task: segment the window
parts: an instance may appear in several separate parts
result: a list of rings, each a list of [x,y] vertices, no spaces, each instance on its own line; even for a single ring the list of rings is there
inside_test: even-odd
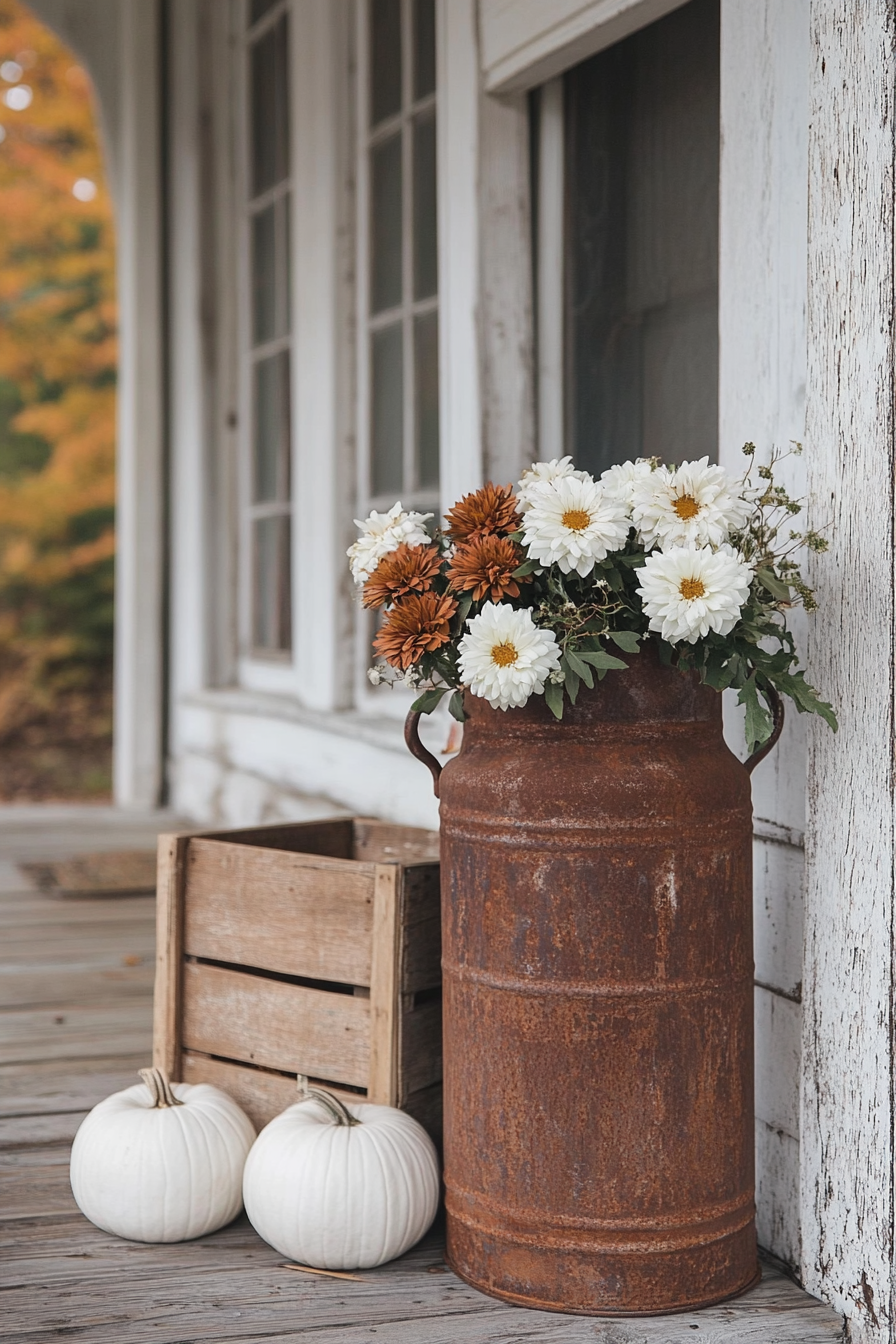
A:
[[[362,36],[360,179],[360,297],[362,348],[360,352],[361,509],[387,508],[399,498],[406,507],[434,509],[438,506],[439,463],[436,167],[435,0],[369,0],[363,5]]]
[[[245,552],[248,558],[246,643],[252,656],[283,657],[291,650],[291,419],[290,211],[291,179],[289,131],[289,18],[286,0],[252,0],[248,8],[246,130],[247,161],[246,186],[245,270],[248,277],[248,311],[245,335],[249,473],[245,488]]]
[[[538,176],[539,423],[544,453],[562,445],[580,467],[596,473],[625,458],[656,455],[670,461],[717,455],[718,387],[719,38],[719,0],[694,0],[580,65],[541,91]]]

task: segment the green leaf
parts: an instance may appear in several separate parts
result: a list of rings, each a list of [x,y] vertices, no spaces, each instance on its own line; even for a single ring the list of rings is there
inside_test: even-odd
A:
[[[814,689],[805,682],[804,673],[801,671],[793,674],[781,672],[774,676],[773,680],[778,689],[789,696],[797,706],[799,711],[819,714],[836,733],[838,727],[838,721],[832,706],[820,699]]]
[[[594,680],[588,661],[596,655],[577,655],[572,649],[567,649],[565,654],[561,659],[561,666],[567,674],[570,670],[577,679],[581,679],[589,689],[593,688]],[[575,702],[571,694],[570,699]]]
[[[545,684],[544,690],[545,700],[550,710],[557,720],[561,720],[563,713],[563,701],[564,687],[562,683],[553,682],[549,680]]]
[[[538,561],[531,559],[527,559],[518,566],[512,573],[512,577],[517,578],[528,576],[540,567]]]
[[[468,717],[464,709],[463,698],[463,692],[457,689],[451,697],[449,704],[449,711],[454,718],[461,723],[465,722]]]
[[[429,689],[421,694],[412,704],[411,709],[420,713],[429,714],[437,707],[448,688]]]
[[[604,651],[596,652],[580,652],[578,656],[581,661],[585,662],[598,669],[606,670],[615,669],[625,670],[629,666],[626,662]]]
[[[773,726],[771,716],[760,702],[755,671],[745,683],[738,694],[738,703],[743,704],[746,710],[745,734],[748,749],[751,753],[771,736]]]
[[[472,597],[468,592],[460,598],[458,606],[457,617],[460,631],[464,629],[463,628],[472,606]]]
[[[759,582],[771,595],[779,600],[787,601],[791,599],[790,587],[767,569],[758,569],[755,576]]]
[[[609,637],[619,647],[626,652],[634,654],[638,653],[639,649],[639,643],[643,636],[633,631],[617,631],[615,632],[610,632]]]

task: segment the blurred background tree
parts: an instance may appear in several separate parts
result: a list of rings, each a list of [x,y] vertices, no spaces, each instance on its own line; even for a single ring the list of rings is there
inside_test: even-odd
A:
[[[90,82],[70,51],[17,0],[0,0],[0,798],[103,797],[110,785],[113,602],[116,337],[113,217]]]

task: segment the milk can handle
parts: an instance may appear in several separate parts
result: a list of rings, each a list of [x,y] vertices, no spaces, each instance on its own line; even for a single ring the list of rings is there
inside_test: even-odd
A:
[[[779,740],[784,724],[784,706],[779,694],[773,686],[768,686],[766,692],[768,699],[771,703],[773,718],[773,730],[768,740],[749,757],[744,763],[748,773],[752,773],[754,769],[772,750]]]
[[[404,733],[405,741],[412,755],[425,764],[432,774],[434,795],[439,798],[439,783],[442,766],[432,753],[423,745],[419,737],[418,726],[421,715],[420,711],[411,710],[406,718]]]

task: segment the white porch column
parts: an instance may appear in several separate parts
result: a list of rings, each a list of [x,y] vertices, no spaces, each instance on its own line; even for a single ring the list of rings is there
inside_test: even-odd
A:
[[[820,610],[811,625],[811,678],[838,709],[841,727],[836,737],[816,721],[810,725],[801,1159],[803,1264],[806,1286],[847,1316],[851,1341],[893,1340],[893,914],[894,884],[893,704],[894,238],[894,96],[896,92],[896,13],[890,0],[812,0],[810,146],[807,461],[814,523],[830,525],[831,551],[815,566]]]
[[[159,0],[120,0],[121,62],[117,240],[118,252],[119,352],[115,636],[114,790],[116,803],[128,808],[151,808],[160,804],[163,748],[163,414],[159,96]]]

